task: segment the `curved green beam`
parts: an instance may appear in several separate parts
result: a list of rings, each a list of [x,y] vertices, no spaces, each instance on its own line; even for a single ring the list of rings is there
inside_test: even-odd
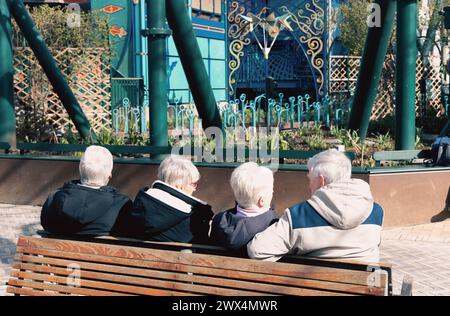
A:
[[[373,4],[378,5],[381,9],[381,26],[369,27],[359,75],[354,97],[352,103],[352,108],[350,116],[349,127],[350,130],[358,131],[359,135],[362,140],[366,139],[373,107],[378,91],[378,86],[380,81],[386,54],[388,49],[393,28],[396,9],[396,0],[374,0]]]
[[[11,35],[12,31],[11,24],[11,15],[9,6],[6,1],[0,1],[0,142],[10,142],[14,137],[16,133],[16,124],[14,104],[13,73],[13,52]]]
[[[201,53],[188,12],[185,0],[166,0],[166,6],[167,18],[169,25],[173,32],[173,38],[182,63],[183,68],[191,91],[200,117],[202,121],[204,129],[211,127],[216,127],[222,129],[222,121],[217,104]]]
[[[12,15],[16,21],[28,43],[35,55],[47,76],[54,89],[68,113],[78,131],[83,139],[91,139],[94,143],[98,142],[96,136],[89,122],[63,75],[56,62],[45,43],[43,38],[31,17],[22,0],[6,0],[10,5]]]

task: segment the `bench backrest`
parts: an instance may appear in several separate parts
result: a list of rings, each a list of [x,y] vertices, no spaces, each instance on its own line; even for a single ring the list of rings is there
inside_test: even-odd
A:
[[[107,244],[101,243],[30,237],[19,237],[15,260],[6,292],[21,295],[178,295],[182,296],[207,295],[242,296],[295,295],[385,295],[389,278],[385,274],[374,275],[373,271],[326,266],[316,266],[299,263],[275,263],[205,254]]]
[[[402,150],[398,151],[388,151],[376,152],[373,154],[373,158],[376,162],[377,166],[380,166],[382,161],[406,161],[421,160],[420,163],[423,163],[423,160],[432,158],[431,150]]]

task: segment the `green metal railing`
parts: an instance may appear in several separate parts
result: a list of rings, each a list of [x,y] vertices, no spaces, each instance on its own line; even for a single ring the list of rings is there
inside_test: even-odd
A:
[[[144,135],[147,131],[147,120],[144,101],[144,84],[142,78],[111,78],[111,101],[112,121],[113,129],[116,133],[121,131],[127,134],[131,131],[135,131]]]
[[[18,143],[16,147],[22,156],[29,152],[62,153],[69,153],[84,152],[89,145],[85,144],[60,144],[38,143]],[[170,155],[175,147],[140,146],[129,146],[101,145],[114,154],[139,154],[162,155]],[[276,152],[279,159],[291,159],[306,160],[321,152],[322,151],[307,151],[281,150]],[[245,153],[245,157],[250,157],[250,154],[255,152],[254,150],[246,148],[244,149],[237,146],[233,146],[229,148],[223,148],[222,157],[227,157],[228,163],[230,159],[230,151],[234,161],[238,161],[239,156]],[[181,147],[192,153],[203,152],[203,148],[187,147]],[[275,154],[275,151],[265,150],[264,157],[258,155],[258,158],[267,158],[267,155]],[[347,152],[346,154],[349,159],[354,160],[356,159],[356,154],[352,152]],[[9,144],[8,147],[3,149],[9,149]]]
[[[342,102],[340,98],[332,98],[328,96],[323,97],[321,101],[312,101],[312,98],[308,95],[286,98],[281,92],[276,99],[269,99],[267,110],[262,107],[264,95],[259,96],[253,100],[248,100],[244,93],[239,99],[229,102],[221,111],[225,128],[252,127],[256,128],[262,126],[279,127],[283,126],[289,128],[304,127],[309,128],[309,127],[322,125],[328,128],[332,126],[343,128],[347,126],[351,107],[350,101],[346,101]]]

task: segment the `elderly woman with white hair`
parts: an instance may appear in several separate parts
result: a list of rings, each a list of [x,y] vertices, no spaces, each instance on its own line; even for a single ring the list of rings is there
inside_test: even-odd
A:
[[[127,227],[123,234],[127,236],[148,240],[165,242],[204,243],[208,241],[211,220],[213,215],[211,208],[207,203],[191,196],[197,189],[200,178],[199,172],[190,160],[179,156],[173,155],[166,158],[159,166],[158,175],[159,180],[153,183],[152,188],[145,188],[140,191],[135,199],[132,211],[124,221],[123,227]]]
[[[112,155],[106,148],[98,146],[91,146],[87,148],[80,161],[79,168],[80,179],[66,183],[63,187],[52,193],[51,193],[43,206],[41,214],[41,224],[46,231],[57,234],[66,235],[87,235],[92,236],[109,235],[114,233],[116,221],[119,215],[131,211],[132,201],[125,195],[121,194],[114,188],[107,185],[112,176],[113,164],[113,159]]]
[[[246,245],[256,234],[264,230],[277,221],[278,219],[277,213],[271,209],[271,204],[273,195],[274,181],[273,173],[270,169],[260,166],[255,162],[246,163],[235,169],[231,176],[230,183],[232,189],[235,197],[236,205],[234,208],[218,214],[213,219],[211,234],[211,238],[213,242],[229,249],[236,255],[246,255]]]
[[[251,258],[275,261],[288,254],[329,259],[349,259],[375,263],[379,261],[379,249],[384,212],[380,205],[375,203],[368,183],[358,179],[351,179],[352,168],[350,160],[342,153],[335,150],[329,150],[316,155],[308,161],[308,172],[309,186],[312,195],[310,199],[288,209],[276,224],[256,236],[248,245],[248,253]]]

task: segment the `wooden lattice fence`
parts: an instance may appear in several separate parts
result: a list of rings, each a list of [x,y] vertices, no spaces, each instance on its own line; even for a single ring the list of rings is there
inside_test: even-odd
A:
[[[111,129],[111,107],[109,50],[100,48],[90,49],[69,48],[57,49],[52,48],[52,52],[54,57],[91,124],[94,131],[98,132],[103,129]],[[16,101],[17,125],[19,131],[28,128],[38,128],[46,127],[46,133],[58,134],[58,132],[74,127],[65,109],[54,91],[30,48],[15,48],[14,57],[15,74],[14,83]]]
[[[349,98],[353,95],[356,85],[361,64],[361,57],[349,56],[333,56],[330,61],[330,95],[336,98]],[[442,109],[441,86],[442,88],[443,75],[439,67],[430,64],[428,72],[424,67],[422,61],[419,57],[417,61],[416,92],[416,111],[418,116],[420,114],[425,100],[426,106],[438,110]],[[376,120],[381,119],[393,113],[395,108],[395,56],[389,54],[386,58],[376,100],[374,105],[371,119]],[[426,89],[422,86],[425,85]]]

